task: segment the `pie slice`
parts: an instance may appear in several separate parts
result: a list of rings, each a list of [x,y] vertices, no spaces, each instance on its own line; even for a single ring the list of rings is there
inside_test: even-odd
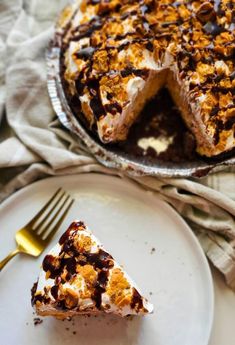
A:
[[[153,311],[153,307],[141,294],[135,284],[115,260],[103,247],[99,241],[91,232],[83,222],[79,221],[74,221],[60,239],[58,243],[43,260],[42,267],[38,281],[32,288],[32,305],[35,307],[37,314],[44,316],[50,315],[62,319],[81,314],[113,313],[123,317],[129,315],[144,315]]]

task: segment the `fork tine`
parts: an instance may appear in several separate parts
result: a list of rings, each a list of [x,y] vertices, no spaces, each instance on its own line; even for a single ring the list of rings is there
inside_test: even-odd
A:
[[[51,203],[52,202],[53,202],[59,193],[62,189],[63,188],[59,188],[49,200],[40,210],[29,222],[26,226],[33,226],[35,223],[41,216],[46,210]]]
[[[47,225],[46,223],[44,227],[41,231],[40,231],[38,235],[41,237],[43,237],[48,230],[52,225],[56,219],[59,215],[62,210],[70,198],[70,195],[68,195],[63,202],[52,218]]]
[[[43,223],[44,225],[49,216],[56,208],[59,204],[60,202],[66,194],[66,192],[63,192],[62,194],[56,202],[51,209],[50,208],[44,217],[36,227],[36,228],[34,229],[37,233],[43,225]]]
[[[72,206],[75,200],[73,199],[72,199],[67,207],[63,213],[60,218],[52,229],[44,240],[47,242],[49,242],[52,238],[56,232],[59,228],[66,216],[68,212]]]

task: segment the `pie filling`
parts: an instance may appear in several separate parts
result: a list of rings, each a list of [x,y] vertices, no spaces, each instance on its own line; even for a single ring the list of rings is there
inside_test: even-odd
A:
[[[82,221],[74,221],[62,236],[57,244],[44,259],[38,281],[34,285],[32,289],[32,305],[35,307],[37,314],[44,316],[50,315],[62,319],[82,314],[95,314],[103,312],[116,314],[124,317],[128,315],[144,315],[153,311],[153,307],[140,293],[136,285],[130,278],[123,269],[104,248]]]
[[[167,86],[186,124],[195,136],[198,154],[211,157],[235,148],[235,4],[233,0],[137,0],[85,0],[76,2],[62,13],[57,28],[62,49],[61,59],[63,67],[62,77],[67,86],[67,94],[70,100],[79,103],[84,117],[91,128],[95,127],[102,142],[107,143],[125,140],[131,127],[147,101],[153,97],[163,85]]]

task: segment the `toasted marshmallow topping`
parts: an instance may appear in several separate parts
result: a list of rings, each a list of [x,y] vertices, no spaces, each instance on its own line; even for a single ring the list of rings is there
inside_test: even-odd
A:
[[[198,152],[203,155],[212,156],[232,149],[235,145],[234,131],[235,125],[235,20],[235,4],[233,0],[135,0],[86,0],[78,1],[69,9],[62,14],[58,30],[62,30],[62,63],[64,67],[63,76],[71,103],[81,103],[82,114],[91,127],[95,127],[102,142],[111,142],[126,139],[128,131],[148,99],[154,95],[163,84],[167,84],[175,100],[182,111],[184,120],[196,137]],[[173,87],[182,89],[175,97],[168,76],[170,72],[174,74],[174,78],[177,82]],[[166,71],[164,81],[157,81],[159,71]],[[136,78],[142,79],[142,83],[135,83]],[[154,90],[148,86],[153,83]]]
[[[38,281],[34,286],[32,290],[32,303],[39,315],[52,315],[60,318],[64,318],[78,314],[89,314],[103,312],[117,314],[121,316],[146,314],[153,311],[153,307],[140,293],[134,283],[108,252],[106,252],[98,240],[84,224],[83,222],[76,221],[71,224],[69,228],[60,239],[59,242],[43,260],[42,269]]]

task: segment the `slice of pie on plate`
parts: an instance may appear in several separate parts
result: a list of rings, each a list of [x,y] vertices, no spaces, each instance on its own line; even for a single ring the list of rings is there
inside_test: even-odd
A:
[[[32,288],[32,305],[35,307],[37,314],[44,316],[50,315],[62,319],[76,315],[83,314],[113,313],[121,316],[134,315],[144,315],[153,311],[153,306],[142,296],[134,282],[130,278],[123,269],[105,249],[84,223],[80,221],[74,221],[60,239],[58,243],[43,260],[42,267],[38,281]]]

